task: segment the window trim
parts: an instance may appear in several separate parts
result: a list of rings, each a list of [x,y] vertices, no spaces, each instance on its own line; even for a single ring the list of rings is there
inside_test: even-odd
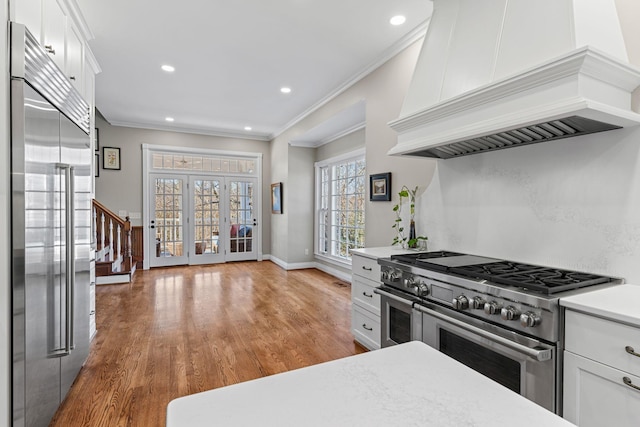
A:
[[[344,265],[351,265],[351,259],[346,259],[335,256],[328,253],[323,253],[319,252],[319,217],[321,201],[321,169],[350,161],[361,159],[365,161],[365,171],[366,169],[366,152],[365,147],[343,154],[319,161],[314,163],[315,175],[314,187],[315,189],[314,214],[314,256],[330,262],[337,263]]]

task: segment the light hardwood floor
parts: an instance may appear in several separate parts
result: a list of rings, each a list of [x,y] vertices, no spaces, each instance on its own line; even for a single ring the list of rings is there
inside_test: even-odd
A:
[[[55,427],[84,426],[164,426],[166,406],[172,399],[186,395],[364,352],[363,348],[354,343],[350,330],[350,288],[348,284],[314,269],[287,272],[269,261],[235,263],[138,271],[132,284],[98,286],[96,294],[98,332],[92,343],[89,358],[50,425]]]

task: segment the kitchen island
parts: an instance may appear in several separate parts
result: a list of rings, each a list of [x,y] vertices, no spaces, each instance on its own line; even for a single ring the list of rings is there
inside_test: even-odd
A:
[[[167,427],[230,426],[410,426],[492,426],[501,423],[523,426],[567,427],[574,425],[421,342],[414,341],[404,344],[204,392],[176,399],[170,402],[167,409]]]

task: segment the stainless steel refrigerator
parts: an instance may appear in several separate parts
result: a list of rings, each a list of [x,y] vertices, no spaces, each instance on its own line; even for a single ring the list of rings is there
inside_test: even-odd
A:
[[[12,339],[13,372],[12,409],[14,426],[47,426],[59,405],[66,395],[88,355],[89,341],[89,260],[91,240],[92,153],[89,134],[89,106],[24,26],[11,23],[11,74],[12,238],[12,308],[13,312]]]

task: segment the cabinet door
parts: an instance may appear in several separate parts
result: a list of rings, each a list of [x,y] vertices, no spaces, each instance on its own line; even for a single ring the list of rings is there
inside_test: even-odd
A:
[[[79,35],[74,25],[71,24],[71,21],[68,21],[67,35],[65,53],[66,54],[65,67],[64,71],[66,76],[69,78],[76,89],[83,97],[86,100],[85,88],[83,82],[83,46],[82,39]]]
[[[640,391],[624,383],[624,378],[628,378],[634,384],[640,387],[640,378],[586,358],[564,351],[564,370],[563,417],[581,427],[600,427],[605,426],[628,427],[638,427],[640,420]]]
[[[352,309],[352,332],[356,341],[371,350],[380,349],[381,345],[380,343],[381,335],[380,322],[379,317],[375,316],[366,310],[355,304]]]
[[[65,70],[65,38],[66,18],[60,6],[56,0],[43,0],[43,45],[60,70]]]
[[[14,11],[13,21],[24,24],[32,35],[41,43],[42,25],[42,0],[15,0],[10,3]]]
[[[380,282],[380,267],[377,262],[377,259],[373,259],[362,256],[353,255],[352,258],[352,273],[363,277],[376,282]]]
[[[360,277],[356,275],[352,275],[352,282],[351,291],[352,302],[361,306],[379,317],[380,313],[380,296],[374,293],[374,288],[379,285],[377,283]]]

